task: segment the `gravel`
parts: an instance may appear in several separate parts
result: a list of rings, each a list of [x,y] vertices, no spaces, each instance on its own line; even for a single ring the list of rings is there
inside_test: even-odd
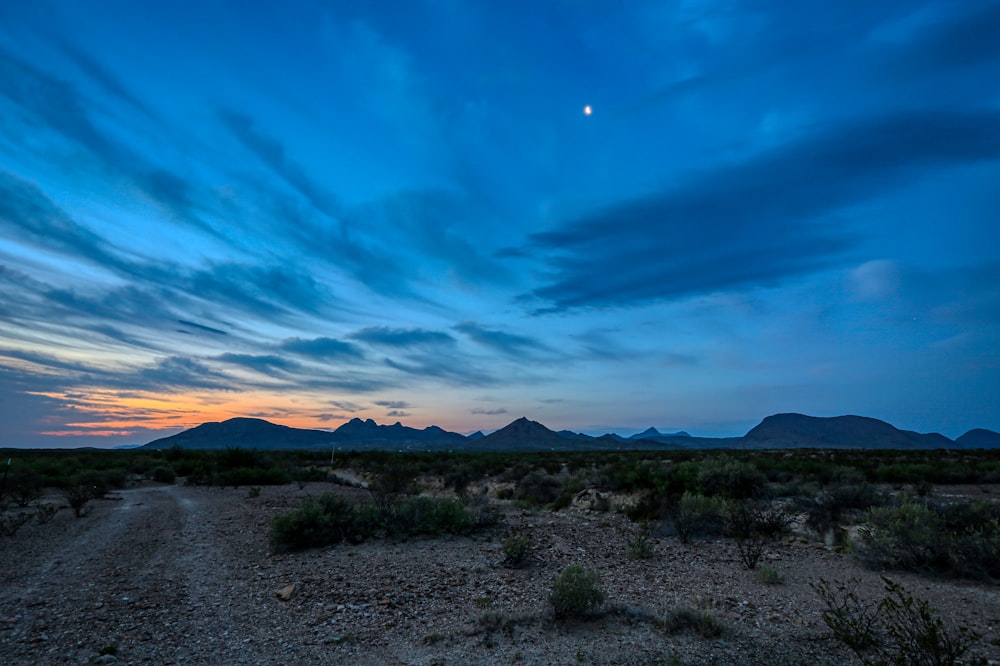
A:
[[[307,496],[332,490],[360,498],[366,491],[323,484],[264,488],[254,498],[244,489],[149,485],[132,488],[94,502],[92,514],[78,520],[64,508],[47,525],[29,524],[12,537],[0,537],[0,663],[7,664],[535,664],[667,664],[674,658],[685,664],[852,664],[854,658],[834,640],[820,617],[821,603],[809,584],[820,579],[860,579],[860,591],[874,595],[881,591],[880,575],[813,539],[795,538],[771,545],[762,563],[780,572],[785,582],[767,586],[742,567],[734,544],[725,538],[684,545],[672,536],[654,536],[651,559],[629,560],[626,547],[640,529],[617,513],[525,511],[504,503],[505,526],[475,537],[372,541],[297,553],[273,554],[267,545],[271,520]],[[988,583],[935,579],[893,572],[892,577],[918,597],[927,599],[948,623],[962,623],[982,635],[977,652],[1000,664],[1000,590]],[[572,562],[599,573],[608,600],[605,611],[589,621],[556,622],[546,599],[557,572]],[[705,638],[690,630],[668,635],[654,620],[682,607],[712,612],[726,628],[721,637]],[[530,535],[536,543],[529,565],[518,570],[504,567],[501,541],[508,527]]]

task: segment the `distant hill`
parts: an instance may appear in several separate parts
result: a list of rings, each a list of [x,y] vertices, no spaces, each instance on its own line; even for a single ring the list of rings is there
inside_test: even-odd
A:
[[[140,448],[149,449],[167,449],[177,446],[187,449],[223,449],[229,447],[237,447],[249,449],[308,449],[329,447],[333,433],[325,431],[293,428],[254,418],[234,418],[221,422],[208,422],[174,435],[152,441]]]
[[[970,449],[979,448],[1000,448],[1000,433],[985,429],[974,429],[967,432],[955,440],[955,445],[960,448],[966,448]]]
[[[747,448],[767,449],[784,448],[855,448],[878,449],[917,449],[954,448],[955,442],[938,433],[924,434],[900,430],[885,422],[873,418],[849,415],[834,417],[813,417],[800,414],[777,414],[766,418],[743,437],[743,445]]]
[[[645,439],[653,441],[657,441],[661,438],[665,438],[690,437],[691,435],[685,431],[679,431],[672,433],[660,433],[655,427],[651,427],[644,431],[630,436],[628,439],[633,440]]]
[[[664,434],[652,428],[627,438],[611,433],[596,437],[567,430],[555,432],[540,423],[522,417],[487,436],[478,431],[467,437],[432,425],[421,430],[397,423],[382,426],[373,420],[353,419],[333,431],[298,429],[253,418],[235,418],[222,422],[206,423],[177,434],[150,442],[141,448],[164,449],[176,446],[189,449],[223,449],[231,446],[252,449],[328,449],[333,446],[347,450],[444,451],[512,451],[661,450],[830,448],[900,449],[974,448],[1000,448],[1000,434],[984,429],[971,430],[955,441],[936,433],[925,434],[901,430],[881,420],[858,416],[814,417],[799,414],[777,414],[766,418],[743,437],[716,438],[694,437],[683,431]]]
[[[405,426],[398,422],[391,425],[380,425],[371,419],[363,420],[355,418],[341,426],[332,433],[333,442],[351,447],[372,448],[443,448],[464,446],[468,439],[460,434],[446,431],[433,425],[421,430]]]
[[[490,434],[475,442],[475,450],[512,451],[545,450],[573,448],[571,443],[575,440],[566,438],[537,422],[521,417],[502,428]]]

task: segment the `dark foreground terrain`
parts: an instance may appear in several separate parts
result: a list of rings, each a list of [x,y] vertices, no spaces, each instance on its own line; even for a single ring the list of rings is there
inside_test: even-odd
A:
[[[273,555],[267,538],[273,518],[292,509],[302,498],[332,491],[354,498],[367,497],[366,491],[323,483],[266,487],[257,490],[149,484],[114,492],[92,502],[93,512],[78,520],[65,508],[46,524],[27,524],[12,537],[0,537],[0,664],[292,664],[814,664],[858,664],[821,619],[822,604],[810,582],[858,578],[862,595],[877,595],[883,587],[879,572],[865,569],[852,557],[800,534],[768,545],[761,563],[778,574],[782,582],[768,585],[742,566],[733,540],[711,537],[683,545],[675,536],[654,533],[648,558],[631,559],[626,552],[641,528],[617,512],[589,512],[578,502],[558,512],[499,502],[506,522],[475,536],[381,540]],[[975,652],[1000,664],[1000,590],[994,584],[892,572],[891,577],[931,605],[951,626],[963,625],[980,634]],[[556,574],[572,562],[598,573],[608,600],[592,620],[555,621],[548,598]],[[530,536],[535,546],[525,568],[503,567],[503,536],[511,529]],[[682,626],[669,630],[654,619],[689,611],[715,620],[721,633]],[[997,487],[936,488],[936,493],[992,497]]]

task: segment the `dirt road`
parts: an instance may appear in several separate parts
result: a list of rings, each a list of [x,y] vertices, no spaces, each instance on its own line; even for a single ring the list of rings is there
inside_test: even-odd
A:
[[[303,646],[283,648],[282,628],[267,622],[267,602],[258,585],[251,586],[247,570],[237,570],[226,550],[234,545],[219,536],[226,513],[217,509],[226,496],[205,497],[209,490],[176,486],[135,488],[112,494],[115,499],[95,500],[93,513],[78,521],[65,509],[50,524],[23,528],[48,532],[44,540],[23,538],[0,540],[0,642],[0,664],[90,663],[288,663],[292,661],[323,663],[323,654],[306,654]],[[18,549],[18,544],[35,546]]]

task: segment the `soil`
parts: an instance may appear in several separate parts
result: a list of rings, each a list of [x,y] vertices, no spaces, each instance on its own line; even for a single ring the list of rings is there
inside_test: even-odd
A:
[[[682,544],[673,536],[654,536],[651,559],[628,559],[627,546],[640,529],[617,513],[594,513],[574,508],[558,512],[523,510],[502,502],[506,526],[475,537],[372,541],[297,553],[273,554],[268,542],[271,521],[303,498],[331,491],[360,496],[366,491],[323,484],[263,488],[257,496],[245,489],[150,485],[131,488],[92,502],[93,512],[79,520],[65,507],[48,523],[26,525],[12,537],[0,537],[0,664],[544,664],[853,664],[857,660],[835,640],[821,618],[822,604],[810,584],[820,579],[859,580],[860,593],[874,597],[883,589],[880,575],[815,539],[793,538],[769,546],[762,563],[783,576],[781,584],[765,584],[742,566],[734,542],[724,539]],[[995,664],[1000,663],[1000,588],[989,583],[931,578],[895,572],[890,575],[915,596],[927,600],[951,626],[965,625],[981,635],[975,650]],[[608,598],[604,612],[586,621],[555,621],[547,597],[558,571],[572,562],[599,573]],[[669,634],[650,619],[680,608],[708,609],[726,628],[720,637],[704,638],[692,630]],[[502,538],[510,527],[531,535],[537,545],[528,565],[520,570],[503,567]]]

